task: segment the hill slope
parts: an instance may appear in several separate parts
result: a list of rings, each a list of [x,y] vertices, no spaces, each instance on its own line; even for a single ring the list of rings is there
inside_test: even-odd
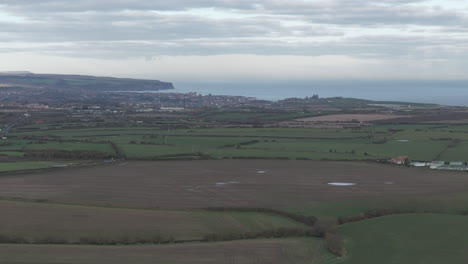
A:
[[[415,215],[402,215],[379,218],[345,225],[338,229],[347,238],[347,257],[340,263],[352,264],[357,263],[361,264],[372,263],[388,264],[392,263],[407,264],[435,264],[446,263],[457,264],[468,263],[468,217],[464,216],[450,215],[422,214]]]
[[[99,91],[156,91],[161,90],[174,89],[172,83],[155,80],[146,80],[123,78],[101,77],[78,75],[37,74],[24,73],[4,73],[0,75],[0,86],[6,87],[39,88],[64,89]]]

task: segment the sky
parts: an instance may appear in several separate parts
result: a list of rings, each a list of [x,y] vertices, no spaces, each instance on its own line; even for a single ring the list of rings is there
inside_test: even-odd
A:
[[[231,0],[79,0],[0,0],[0,71],[24,70],[39,73],[62,73],[144,78],[172,81],[196,82],[210,80],[216,82],[273,81],[330,79],[401,80],[468,80],[468,0]]]

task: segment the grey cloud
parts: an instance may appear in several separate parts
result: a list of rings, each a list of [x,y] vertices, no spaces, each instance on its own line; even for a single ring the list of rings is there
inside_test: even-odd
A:
[[[466,16],[453,10],[446,10],[438,8],[432,8],[417,6],[408,6],[407,3],[417,3],[423,1],[391,0],[333,0],[309,1],[259,0],[255,1],[239,0],[182,0],[160,1],[130,0],[102,0],[98,1],[92,0],[71,1],[55,0],[36,1],[32,0],[3,0],[3,9],[19,14],[24,14],[34,19],[41,19],[45,13],[52,17],[61,13],[74,12],[82,13],[90,11],[100,13],[112,12],[126,10],[155,11],[173,10],[178,11],[194,8],[212,8],[228,10],[236,10],[241,12],[265,14],[302,16],[302,18],[315,23],[344,24],[359,24],[363,25],[374,24],[412,24],[429,25],[452,24],[458,23]]]
[[[193,38],[227,38],[264,37],[274,35],[278,35],[282,37],[305,35],[325,36],[343,34],[337,30],[330,30],[322,26],[286,26],[276,19],[269,17],[260,16],[251,18],[214,20],[191,15],[168,15],[152,13],[145,13],[132,15],[115,13],[97,14],[86,14],[58,15],[45,21],[21,23],[1,23],[0,27],[3,33],[10,33],[10,37],[3,38],[3,42],[8,41],[29,41],[44,42],[67,41],[98,41],[137,40],[173,40]]]
[[[160,1],[130,0],[86,0],[76,1],[54,0],[1,0],[0,10],[25,18],[25,22],[0,22],[0,43],[15,42],[46,44],[25,46],[16,48],[6,45],[0,51],[30,51],[47,54],[101,58],[116,58],[142,56],[177,55],[250,54],[275,55],[348,55],[364,57],[374,56],[381,58],[401,57],[424,58],[466,58],[468,53],[466,47],[467,37],[451,36],[451,32],[462,34],[468,31],[467,14],[452,10],[411,5],[423,1],[391,0],[333,0],[311,1],[259,0],[255,1],[239,0],[182,0]],[[346,37],[344,33],[352,28],[376,28],[384,25],[402,29],[413,25],[443,27],[428,33],[427,37],[389,35]],[[211,8],[248,16],[243,18],[221,17],[216,19],[183,12],[154,12],[159,11],[184,11],[192,8]],[[286,23],[297,20],[302,23]],[[313,41],[307,38],[314,37]]]
[[[468,59],[468,49],[467,45],[468,37],[463,39],[452,39],[437,37],[426,38],[393,36],[373,36],[371,37],[363,37],[349,38],[339,41],[290,43],[286,40],[264,39],[252,39],[248,38],[240,39],[190,39],[164,42],[156,41],[86,41],[63,44],[58,43],[42,46],[36,46],[33,52],[63,56],[110,59],[117,58],[170,56],[179,55],[211,55],[234,54],[283,55],[319,56],[324,55],[347,55],[351,54],[356,57],[384,59],[458,59]],[[32,49],[24,46],[19,48],[10,47],[1,49],[0,52],[29,51]]]
[[[3,0],[0,4],[12,10],[22,11],[47,12],[53,11],[58,12],[108,11],[123,10],[184,10],[192,8],[207,8],[211,7],[243,10],[267,8],[273,6],[281,6],[286,7],[291,6],[314,6],[318,8],[323,7],[336,6],[359,6],[373,4],[379,4],[398,5],[412,3],[424,2],[426,0],[318,0],[311,0],[307,1],[301,0],[286,1],[282,0],[191,0],[152,1],[138,0],[84,0],[76,1],[54,0]]]
[[[247,0],[181,0],[159,1],[131,0],[98,0],[100,1],[92,0],[69,1],[59,0],[45,0],[41,1],[33,0],[3,0],[2,4],[10,10],[17,11],[42,12],[72,12],[95,11],[135,10],[184,10],[192,8],[217,7],[225,8],[246,9],[254,8],[255,4]]]

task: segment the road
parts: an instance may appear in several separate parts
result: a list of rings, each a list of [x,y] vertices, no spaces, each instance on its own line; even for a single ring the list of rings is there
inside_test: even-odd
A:
[[[8,134],[13,127],[14,127],[23,121],[28,119],[31,116],[22,114],[18,119],[11,123],[7,125],[0,131],[0,135],[3,134]]]

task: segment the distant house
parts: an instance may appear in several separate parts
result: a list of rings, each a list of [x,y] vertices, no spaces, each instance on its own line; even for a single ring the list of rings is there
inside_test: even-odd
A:
[[[408,160],[409,162],[409,157],[407,156],[401,156],[399,157],[393,158],[389,160],[389,162],[394,164],[401,165],[407,164]]]
[[[181,107],[161,107],[160,110],[162,112],[180,112],[185,110],[185,108]]]

